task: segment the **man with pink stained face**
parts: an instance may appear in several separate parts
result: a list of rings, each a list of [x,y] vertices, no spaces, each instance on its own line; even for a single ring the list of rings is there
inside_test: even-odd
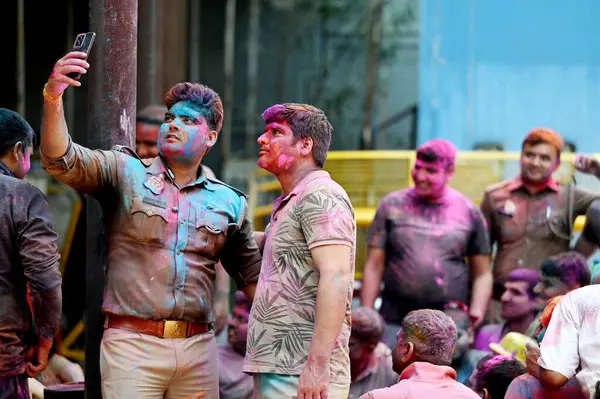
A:
[[[368,235],[369,253],[365,265],[362,285],[361,300],[363,306],[373,307],[383,281],[381,313],[387,324],[383,341],[390,346],[394,344],[395,336],[405,315],[414,309],[442,309],[446,303],[455,300],[470,304],[469,308],[475,330],[482,322],[490,299],[492,286],[492,274],[489,266],[491,250],[485,220],[475,204],[459,192],[447,186],[454,173],[456,149],[449,141],[434,138],[416,150],[416,161],[411,173],[415,186],[390,193],[384,197],[379,205]]]
[[[44,102],[40,151],[44,169],[59,180],[84,193],[91,194],[104,193],[108,248],[108,260],[102,309],[105,315],[105,329],[101,345],[100,367],[103,397],[107,399],[152,397],[169,399],[191,397],[218,398],[218,349],[214,335],[215,266],[219,261],[249,298],[253,298],[261,259],[247,214],[247,199],[244,194],[214,178],[209,178],[201,164],[203,157],[215,144],[223,122],[223,107],[219,95],[207,86],[197,83],[178,83],[171,88],[164,99],[167,109],[157,139],[158,156],[148,165],[131,149],[119,147],[109,151],[91,150],[73,142],[68,134],[63,112],[62,95],[69,85],[77,87],[82,83],[67,76],[70,72],[85,73],[89,67],[85,53],[71,52],[57,62],[43,90]]]
[[[259,399],[284,398],[346,398],[349,392],[350,378],[349,340],[350,332],[350,309],[353,286],[356,225],[353,208],[345,191],[322,169],[330,143],[332,128],[323,111],[306,104],[278,104],[267,109],[263,114],[265,124],[264,133],[257,139],[260,146],[258,165],[276,176],[284,193],[275,201],[270,221],[265,232],[262,266],[248,325],[248,338],[244,371],[254,375],[255,397]]]

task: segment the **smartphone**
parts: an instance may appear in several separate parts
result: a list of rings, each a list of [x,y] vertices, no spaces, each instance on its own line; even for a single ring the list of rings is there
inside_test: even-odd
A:
[[[84,52],[89,55],[96,35],[94,32],[84,33],[78,34],[75,40],[72,51],[77,51]],[[66,75],[73,79],[78,80],[82,77],[80,73],[70,73]]]

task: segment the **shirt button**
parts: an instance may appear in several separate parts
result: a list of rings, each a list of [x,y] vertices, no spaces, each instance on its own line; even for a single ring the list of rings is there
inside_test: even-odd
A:
[[[213,205],[209,205],[208,204],[207,209],[212,210],[214,209],[214,206]]]
[[[147,210],[147,215],[149,215],[149,216],[153,214],[153,211],[151,210]]]
[[[518,262],[519,265],[521,266],[523,263],[523,259],[519,259]]]
[[[177,284],[176,287],[178,290],[182,290],[183,288],[183,284]]]
[[[177,206],[173,206],[172,209],[173,212],[178,212],[179,208]]]
[[[181,255],[181,251],[179,250],[177,250],[176,253],[177,256]]]
[[[182,226],[184,224],[184,220],[181,220],[180,223]]]

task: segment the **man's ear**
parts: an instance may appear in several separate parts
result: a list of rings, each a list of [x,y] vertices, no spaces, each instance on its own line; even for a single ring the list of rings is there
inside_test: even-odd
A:
[[[401,357],[402,362],[407,363],[409,362],[413,355],[414,351],[414,346],[412,342],[408,342],[408,343],[404,345],[402,359]]]
[[[24,155],[24,150],[23,143],[20,141],[18,141],[13,147],[13,155],[16,161],[19,162]]]
[[[483,388],[483,399],[492,399],[490,393],[489,395],[489,391],[486,389],[488,388]]]
[[[300,146],[300,152],[302,156],[307,156],[311,154],[314,143],[312,137],[308,137],[303,139],[299,140]]]
[[[209,131],[206,138],[207,138],[207,143],[208,147],[210,147],[214,146],[217,140],[218,134],[215,130],[211,130],[213,131]]]

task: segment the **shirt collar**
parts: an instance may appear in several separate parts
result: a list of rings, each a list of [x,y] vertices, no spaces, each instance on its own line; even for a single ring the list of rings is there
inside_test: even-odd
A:
[[[170,180],[174,183],[174,174],[168,167],[163,160],[160,155],[152,160],[152,163],[146,169],[146,174],[156,175],[163,174]],[[201,165],[199,167],[200,173],[196,181],[187,186],[204,185],[208,190],[214,191],[215,189],[214,184],[206,176],[204,170]]]
[[[11,177],[15,177],[14,173],[1,161],[0,162],[0,174],[6,175]]]
[[[282,204],[286,203],[294,196],[298,195],[305,187],[308,183],[318,178],[325,177],[330,177],[329,173],[323,170],[316,170],[307,174],[294,188],[290,193],[286,195],[282,195],[274,201],[273,213],[275,213]]]
[[[442,380],[456,380],[456,371],[450,367],[446,366],[440,366],[425,362],[416,362],[411,364],[406,368],[403,371],[400,376],[400,380],[408,380],[431,381],[438,382]]]
[[[524,183],[521,178],[522,177],[518,176],[511,180],[509,184],[509,190],[512,191],[516,191],[516,190],[524,187]],[[559,185],[557,181],[555,179],[551,178],[546,184],[544,188],[545,189],[549,189],[554,191],[557,192],[559,191]]]

